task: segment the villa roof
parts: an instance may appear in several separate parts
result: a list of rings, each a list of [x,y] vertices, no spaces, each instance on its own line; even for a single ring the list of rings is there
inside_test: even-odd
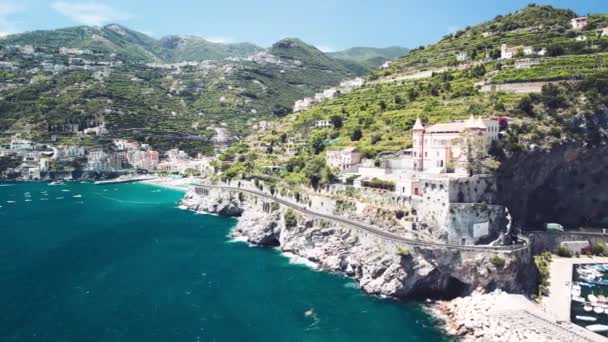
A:
[[[439,123],[428,127],[425,131],[427,133],[450,132],[462,132],[466,127],[465,123],[463,122],[453,122],[449,123]]]

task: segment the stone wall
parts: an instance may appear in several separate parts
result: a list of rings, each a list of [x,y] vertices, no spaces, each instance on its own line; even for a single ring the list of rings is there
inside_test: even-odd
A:
[[[473,204],[450,204],[446,225],[446,229],[448,233],[447,241],[451,244],[487,244],[499,238],[501,233],[504,232],[508,223],[505,207],[495,205]]]
[[[591,245],[596,244],[599,242],[608,243],[608,234],[588,232],[557,232],[536,231],[527,233],[530,240],[531,248],[532,253],[536,254],[541,253],[544,251],[556,251],[562,242],[571,241],[588,241]]]
[[[495,203],[496,199],[496,181],[493,176],[485,175],[476,175],[468,178],[450,179],[449,184],[449,203],[479,203],[484,202],[490,204]]]

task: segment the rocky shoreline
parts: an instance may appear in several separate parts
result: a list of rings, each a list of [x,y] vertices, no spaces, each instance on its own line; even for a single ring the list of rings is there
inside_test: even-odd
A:
[[[467,252],[436,247],[417,247],[405,248],[388,243],[372,235],[359,232],[345,225],[333,223],[260,199],[253,195],[216,189],[208,189],[202,194],[191,188],[184,197],[182,204],[190,210],[240,218],[231,235],[256,245],[277,247],[282,251],[292,253],[318,264],[321,269],[346,275],[358,281],[362,290],[371,294],[402,298],[453,298],[469,294],[478,288],[490,290],[499,288],[514,292],[523,292],[522,284],[517,275],[530,266],[519,256],[506,254],[500,256],[503,265],[497,266],[491,259],[496,255],[473,252]]]
[[[443,249],[433,249],[417,248],[401,253],[375,239],[357,234],[349,228],[315,219],[281,206],[267,212],[263,201],[241,193],[207,189],[203,195],[191,188],[181,203],[190,210],[226,216],[238,217],[238,222],[230,234],[236,239],[260,246],[275,247],[286,253],[309,260],[323,270],[343,274],[356,280],[363,291],[370,294],[398,298],[456,298],[449,300],[435,302],[429,306],[429,311],[443,322],[446,333],[467,341],[548,341],[552,338],[544,332],[525,327],[516,327],[503,317],[513,312],[536,311],[538,307],[524,296],[509,294],[496,289],[504,289],[510,292],[519,290],[514,272],[525,265],[518,264],[516,259],[508,259],[501,270],[491,264],[487,255],[474,257]]]

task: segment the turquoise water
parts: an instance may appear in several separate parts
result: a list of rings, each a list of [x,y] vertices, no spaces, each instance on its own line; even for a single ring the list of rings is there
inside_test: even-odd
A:
[[[97,186],[90,184],[70,183],[64,186],[49,186],[43,183],[23,183],[10,186],[0,183],[0,325],[0,341],[253,341],[446,341],[432,324],[432,319],[416,304],[401,304],[364,295],[348,279],[295,264],[273,249],[253,248],[243,243],[231,242],[227,235],[235,220],[192,213],[176,208],[182,193],[140,184]]]

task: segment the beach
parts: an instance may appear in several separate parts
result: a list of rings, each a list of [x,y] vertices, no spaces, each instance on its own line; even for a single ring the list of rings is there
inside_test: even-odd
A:
[[[140,182],[141,183],[160,187],[174,190],[186,193],[191,186],[192,188],[192,183],[196,181],[196,179],[191,177],[178,177],[168,176],[166,177],[158,177]]]

